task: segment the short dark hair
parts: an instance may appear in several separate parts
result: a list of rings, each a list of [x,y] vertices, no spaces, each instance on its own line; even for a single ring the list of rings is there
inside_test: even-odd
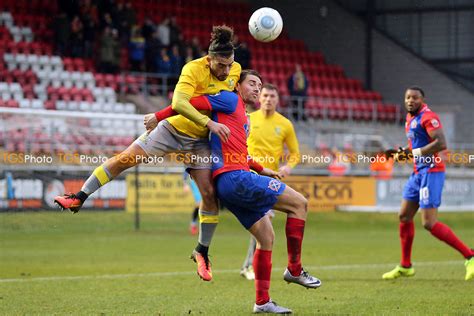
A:
[[[264,89],[271,90],[277,91],[275,92],[279,93],[278,88],[274,85],[270,83],[265,83],[264,85],[263,83],[262,90]]]
[[[424,93],[423,89],[417,86],[410,86],[412,87],[408,87],[407,90],[412,90],[419,91],[422,96],[425,97],[425,93]]]
[[[234,52],[233,40],[234,32],[232,28],[226,25],[222,25],[218,26],[213,26],[213,30],[212,28],[210,43],[208,51],[209,55],[214,56],[230,57]]]
[[[238,83],[242,83],[246,78],[249,75],[253,75],[257,77],[261,80],[262,80],[262,78],[260,74],[255,70],[251,69],[244,69],[246,70],[242,70],[240,76]]]

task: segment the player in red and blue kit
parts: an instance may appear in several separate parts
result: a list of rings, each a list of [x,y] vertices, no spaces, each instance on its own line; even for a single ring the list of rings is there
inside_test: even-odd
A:
[[[418,210],[422,209],[422,221],[424,228],[431,232],[431,234],[460,252],[466,259],[466,273],[465,280],[474,279],[474,251],[462,242],[447,225],[437,220],[437,210],[441,203],[441,198],[445,175],[445,166],[438,153],[446,149],[446,142],[441,123],[437,114],[430,110],[424,102],[424,91],[418,87],[411,87],[406,90],[405,97],[405,107],[408,112],[405,129],[408,140],[408,147],[390,151],[388,153],[394,153],[397,160],[413,159],[414,165],[414,170],[404,188],[402,205],[399,215],[400,221],[399,230],[402,254],[400,265],[383,275],[383,279],[389,280],[404,276],[412,276],[416,273],[411,262],[411,252],[414,236],[414,227],[413,218]]]
[[[192,98],[190,102],[198,110],[211,110],[212,120],[226,125],[231,131],[230,136],[227,142],[222,142],[217,135],[211,134],[210,139],[213,163],[213,177],[215,181],[217,195],[221,202],[225,206],[237,217],[241,224],[253,234],[257,241],[257,249],[254,256],[253,264],[255,272],[256,302],[253,309],[254,313],[291,313],[291,310],[278,305],[270,299],[269,293],[271,270],[272,265],[271,260],[274,233],[270,218],[267,214],[272,208],[287,213],[286,231],[288,258],[288,266],[284,273],[284,280],[290,283],[295,283],[308,288],[318,288],[322,282],[304,270],[301,265],[301,249],[307,210],[307,200],[300,194],[274,177],[278,178],[279,174],[271,169],[265,168],[249,158],[247,148],[247,137],[249,130],[249,123],[246,113],[246,105],[254,105],[257,101],[262,86],[259,74],[252,70],[243,70],[236,88],[238,94],[222,91],[219,94]],[[156,114],[157,122],[174,114],[169,106]],[[255,175],[250,169],[260,173]]]

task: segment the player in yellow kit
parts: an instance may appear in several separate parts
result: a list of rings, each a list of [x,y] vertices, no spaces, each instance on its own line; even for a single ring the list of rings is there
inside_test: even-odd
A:
[[[222,90],[233,91],[241,72],[241,66],[234,61],[233,30],[226,25],[213,27],[210,44],[207,56],[192,61],[185,65],[175,89],[172,102],[173,109],[182,114],[157,124],[154,113],[146,115],[144,121],[147,131],[118,156],[109,159],[95,170],[86,181],[79,192],[56,197],[55,202],[63,209],[67,209],[77,213],[87,198],[101,187],[112,180],[123,171],[142,162],[144,158],[160,156],[170,153],[180,152],[189,153],[196,157],[210,157],[210,151],[208,137],[209,130],[220,137],[221,141],[226,142],[231,132],[225,125],[212,121],[209,117],[195,109],[189,102],[192,97],[205,94],[214,94]],[[198,244],[192,255],[198,266],[198,275],[204,280],[209,282],[212,278],[211,267],[208,258],[208,249],[218,221],[218,210],[216,197],[211,175],[211,164],[202,159],[186,162],[187,170],[195,181],[202,196],[202,202],[199,211],[200,226],[199,231]],[[188,119],[198,122],[197,124]]]
[[[248,146],[249,154],[257,161],[265,167],[279,172],[282,177],[288,176],[300,160],[299,145],[293,125],[288,119],[275,110],[279,102],[279,96],[277,88],[273,85],[268,83],[263,85],[259,100],[261,108],[256,111],[248,108],[250,123],[250,132],[248,140]],[[256,244],[255,238],[251,237],[247,255],[241,270],[241,275],[250,281],[255,278],[252,265]],[[289,153],[285,155],[285,145]],[[272,210],[268,215],[273,217]]]
[[[240,77],[241,65],[234,61],[233,30],[225,25],[213,28],[208,55],[190,62],[184,66],[174,91],[172,102],[172,108],[181,115],[168,118],[163,124],[172,128],[179,134],[196,139],[208,139],[209,130],[220,137],[226,139],[228,138],[230,131],[225,125],[214,122],[208,117],[209,113],[202,114],[192,106],[189,101],[193,97],[208,94],[215,94],[222,90],[233,91]],[[205,280],[210,280],[212,276],[208,255],[208,249],[218,221],[218,207],[210,169],[212,164],[187,169],[197,185],[202,197],[201,206],[199,210],[199,231],[198,244],[191,257],[198,263],[198,274]],[[144,120],[147,130],[154,128],[157,123],[153,112]],[[209,157],[211,151],[202,154]]]

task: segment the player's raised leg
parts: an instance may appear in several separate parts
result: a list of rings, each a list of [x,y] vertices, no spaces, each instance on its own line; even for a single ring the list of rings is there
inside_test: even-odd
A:
[[[189,171],[201,193],[202,199],[199,211],[199,231],[198,244],[192,254],[191,258],[197,263],[198,275],[205,281],[210,281],[212,278],[212,273],[211,264],[208,257],[208,252],[210,244],[219,220],[219,213],[217,204],[217,200],[212,178],[212,174],[210,169],[192,169]]]
[[[69,193],[62,196],[57,196],[54,200],[57,205],[62,209],[68,209],[74,213],[78,212],[87,198],[101,187],[112,180],[122,172],[127,169],[139,164],[142,160],[147,158],[148,156],[142,148],[135,142],[134,142],[124,151],[118,155],[108,159],[107,161],[100,166],[96,168],[86,181],[79,192],[75,193]]]
[[[465,280],[469,280],[474,278],[474,251],[463,242],[459,239],[449,226],[437,220],[437,208],[429,208],[427,209],[422,209],[422,221],[423,225],[426,230],[430,231],[433,236],[444,242],[459,252],[466,260],[466,273]]]
[[[413,219],[419,207],[419,204],[417,200],[410,200],[404,199],[403,198],[399,215],[399,235],[401,247],[401,259],[400,264],[396,266],[393,270],[383,274],[382,278],[388,280],[404,276],[407,277],[412,276],[416,273],[413,267],[412,268],[411,257],[412,247],[415,233],[415,229]]]
[[[301,251],[307,213],[307,200],[301,194],[287,185],[284,191],[278,198],[276,204],[272,207],[275,209],[287,213],[287,220],[285,229],[287,240],[288,262],[288,266],[284,273],[284,280],[290,283],[296,283],[308,288],[317,288],[322,285],[320,280],[312,276],[302,268],[301,259]]]

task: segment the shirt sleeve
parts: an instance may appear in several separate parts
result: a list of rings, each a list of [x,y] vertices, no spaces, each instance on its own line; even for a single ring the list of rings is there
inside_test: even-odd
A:
[[[236,93],[227,91],[222,91],[215,95],[209,95],[208,98],[212,110],[218,112],[222,112],[228,114],[235,112],[239,99],[238,95]]]
[[[205,96],[199,96],[190,99],[190,104],[197,110],[211,110],[211,106],[207,97]],[[155,116],[158,122],[172,116],[178,115],[179,113],[174,110],[173,110],[171,104],[163,109],[157,112],[155,112]]]
[[[205,115],[201,113],[192,107],[189,101],[192,96],[193,96],[195,91],[198,84],[198,79],[200,76],[199,66],[192,63],[185,65],[182,71],[181,75],[177,84],[175,88],[172,103],[172,109],[192,121],[201,126],[206,126],[210,119]]]
[[[248,161],[248,162],[250,169],[251,169],[257,172],[257,173],[261,173],[263,171],[264,167],[250,157]]]
[[[441,123],[437,114],[433,112],[425,112],[421,120],[421,123],[424,129],[428,132],[442,128],[442,127]]]
[[[287,134],[284,140],[285,143],[288,148],[289,152],[289,155],[287,165],[293,168],[299,163],[300,159],[299,145],[293,125],[290,123],[287,128],[288,129]]]

